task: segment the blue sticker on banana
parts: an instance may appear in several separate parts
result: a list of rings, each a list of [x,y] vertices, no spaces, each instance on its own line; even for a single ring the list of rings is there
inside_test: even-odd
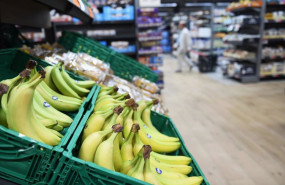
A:
[[[58,97],[54,96],[52,96],[53,101],[54,100],[58,100]]]
[[[50,107],[50,104],[48,102],[44,102],[43,105],[45,107]]]
[[[151,137],[147,132],[147,138],[151,139]]]
[[[158,168],[156,168],[156,172],[159,174],[163,173],[161,172],[163,171]]]

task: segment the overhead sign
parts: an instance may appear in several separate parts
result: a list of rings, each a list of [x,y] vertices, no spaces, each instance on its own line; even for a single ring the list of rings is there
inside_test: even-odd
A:
[[[161,3],[161,0],[139,0],[139,6],[142,7],[159,7]]]

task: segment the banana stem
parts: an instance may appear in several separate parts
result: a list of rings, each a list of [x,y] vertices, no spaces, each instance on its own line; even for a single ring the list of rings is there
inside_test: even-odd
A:
[[[150,154],[152,150],[150,145],[144,145],[143,148],[144,149],[143,156],[145,160],[150,158]]]

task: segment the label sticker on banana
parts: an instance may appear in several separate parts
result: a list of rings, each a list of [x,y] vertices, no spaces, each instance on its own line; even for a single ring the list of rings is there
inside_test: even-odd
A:
[[[50,104],[48,102],[44,102],[43,105],[45,107],[50,107]]]
[[[78,80],[75,80],[76,83],[78,83]]]
[[[54,96],[52,96],[53,101],[54,100],[58,100],[58,97]]]
[[[151,137],[147,132],[147,138],[150,139],[151,139]]]
[[[147,127],[144,123],[143,127],[144,125],[144,128],[148,128]]]
[[[160,168],[155,168],[157,173],[160,174],[162,173],[162,170],[158,169]]]

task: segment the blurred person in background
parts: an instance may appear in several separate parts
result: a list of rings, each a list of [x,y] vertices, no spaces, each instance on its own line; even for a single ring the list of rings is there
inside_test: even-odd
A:
[[[177,39],[177,59],[178,67],[176,71],[174,71],[178,73],[182,72],[182,67],[183,63],[189,66],[190,72],[192,69],[193,65],[191,60],[186,56],[189,54],[189,50],[191,45],[190,42],[191,40],[190,33],[187,27],[186,26],[186,22],[184,21],[180,21],[178,27],[180,31],[180,33]]]

